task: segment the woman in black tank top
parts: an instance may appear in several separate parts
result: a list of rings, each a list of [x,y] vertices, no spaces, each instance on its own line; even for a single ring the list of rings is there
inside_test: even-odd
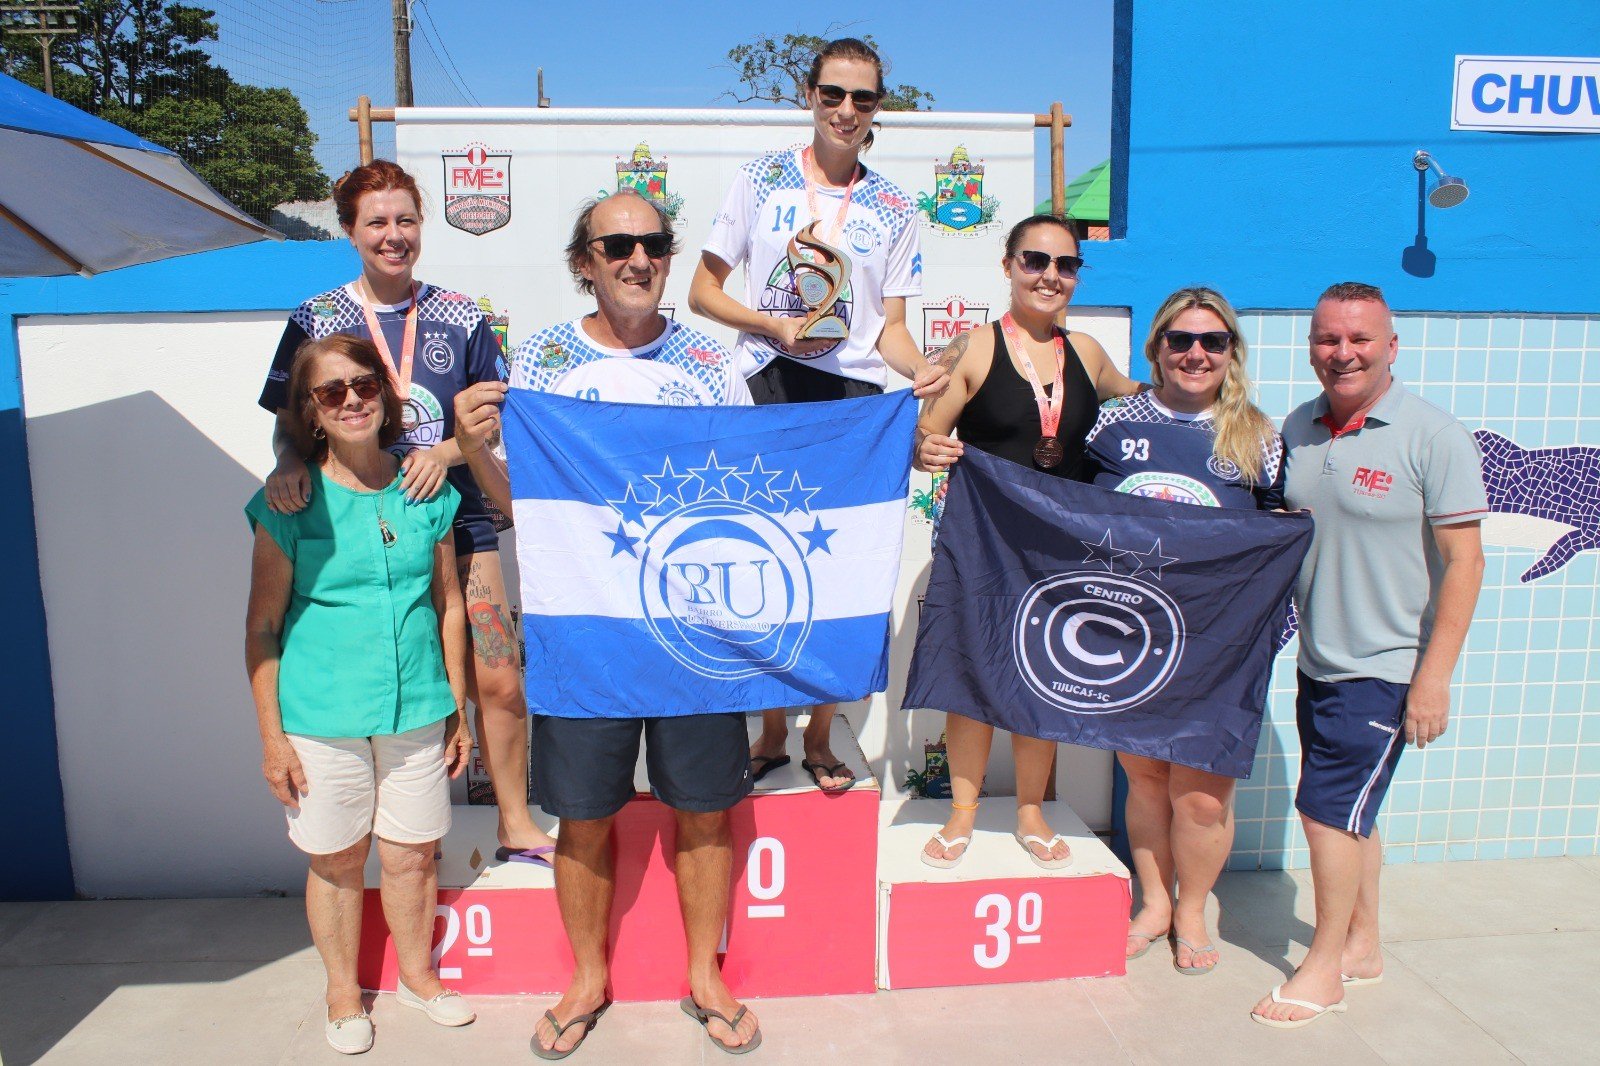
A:
[[[959,439],[982,451],[1022,465],[1041,468],[1034,460],[1034,451],[1042,434],[1038,407],[1029,381],[1017,369],[999,321],[992,325],[994,353],[989,370],[960,413],[955,429]],[[1049,474],[1085,482],[1090,477],[1084,467],[1085,439],[1096,419],[1100,399],[1069,337],[1063,337],[1064,355],[1063,379],[1065,387],[1057,436],[1063,448],[1063,461],[1045,469]],[[1041,374],[1041,386],[1049,397],[1054,383],[1045,381]]]
[[[1084,439],[1094,424],[1100,401],[1138,391],[1139,387],[1114,367],[1101,346],[1085,334],[1067,332],[1054,325],[1072,299],[1081,262],[1078,240],[1070,222],[1045,214],[1024,220],[1010,231],[1002,264],[1011,286],[1009,309],[993,329],[963,334],[937,358],[951,372],[951,385],[943,395],[926,403],[917,430],[917,468],[934,473],[949,470],[967,444],[1007,460],[1074,480],[1087,481]],[[994,729],[988,724],[953,713],[947,715],[946,736],[952,787],[950,819],[923,849],[923,862],[941,869],[956,866],[966,854]],[[1017,839],[1036,866],[1057,870],[1071,863],[1070,847],[1044,821],[1041,805],[1053,762],[1054,742],[1012,734],[1017,793]]]

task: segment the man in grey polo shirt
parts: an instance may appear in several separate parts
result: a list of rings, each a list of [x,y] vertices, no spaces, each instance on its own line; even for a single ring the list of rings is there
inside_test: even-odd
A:
[[[1324,394],[1294,410],[1284,423],[1288,507],[1311,509],[1317,526],[1295,593],[1300,619],[1298,722],[1303,756],[1296,802],[1310,847],[1317,925],[1309,953],[1293,977],[1258,1003],[1252,1016],[1263,1024],[1292,1029],[1345,1009],[1344,989],[1381,980],[1378,916],[1382,851],[1374,820],[1405,743],[1424,746],[1444,734],[1448,718],[1450,680],[1479,594],[1484,566],[1479,526],[1488,510],[1478,451],[1470,433],[1450,415],[1409,392],[1391,375],[1399,344],[1389,309],[1380,289],[1351,281],[1324,291],[1311,318],[1310,359]]]

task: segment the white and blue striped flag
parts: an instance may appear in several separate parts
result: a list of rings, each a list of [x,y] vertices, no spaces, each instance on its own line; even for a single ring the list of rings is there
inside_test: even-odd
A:
[[[916,407],[910,392],[824,404],[680,407],[597,402],[513,388],[506,404],[504,433],[511,475],[526,650],[526,689],[529,712],[562,717],[633,717],[758,710],[854,700],[885,688],[891,599],[897,580]]]

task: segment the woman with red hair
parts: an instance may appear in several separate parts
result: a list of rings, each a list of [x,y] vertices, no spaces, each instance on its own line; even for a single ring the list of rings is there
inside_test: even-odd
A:
[[[527,803],[528,762],[525,706],[518,653],[498,551],[498,537],[483,498],[453,438],[455,393],[477,382],[502,380],[503,352],[487,318],[467,296],[416,280],[413,272],[421,252],[422,204],[416,180],[397,164],[380,159],[350,171],[334,187],[339,222],[360,257],[361,273],[352,281],[306,300],[290,316],[259,402],[278,417],[273,443],[278,463],[265,484],[266,503],[275,513],[292,515],[307,506],[313,486],[307,467],[293,443],[293,421],[286,410],[288,370],[302,343],[343,332],[373,341],[402,402],[401,433],[390,449],[401,458],[402,489],[408,502],[431,500],[448,481],[461,496],[454,524],[457,576],[464,595],[472,648],[467,670],[468,693],[477,708],[476,733],[499,804],[497,859],[548,864],[554,841],[533,822]]]

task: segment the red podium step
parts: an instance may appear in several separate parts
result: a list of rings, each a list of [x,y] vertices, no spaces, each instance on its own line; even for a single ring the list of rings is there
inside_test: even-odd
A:
[[[1063,802],[1045,803],[1045,819],[1070,842],[1075,863],[1063,871],[1046,871],[1034,865],[1014,838],[1015,805],[1008,797],[985,800],[965,860],[953,870],[937,870],[922,863],[918,857],[926,841],[948,818],[948,800],[891,800],[881,805],[878,986],[887,989],[1026,982],[1124,974],[1124,947],[1131,900],[1129,871]]]
[[[729,918],[723,945],[722,973],[736,995],[758,997],[872,992],[876,942],[878,817],[881,793],[843,716],[835,719],[832,747],[856,773],[859,783],[844,795],[823,795],[800,768],[800,720],[790,732],[791,766],[774,771],[732,813],[734,864]],[[495,863],[495,808],[457,805],[452,829],[442,843],[434,957],[444,981],[465,994],[557,993],[565,987],[573,967],[555,897],[553,872],[540,866]],[[684,941],[673,873],[673,811],[646,794],[642,765],[636,785],[641,791],[616,818],[617,882],[611,925],[612,991],[618,1000],[674,1000],[686,994]],[[377,891],[376,858],[368,867],[360,968],[363,988],[393,990],[398,971]],[[535,816],[548,830],[552,823],[535,809]]]

